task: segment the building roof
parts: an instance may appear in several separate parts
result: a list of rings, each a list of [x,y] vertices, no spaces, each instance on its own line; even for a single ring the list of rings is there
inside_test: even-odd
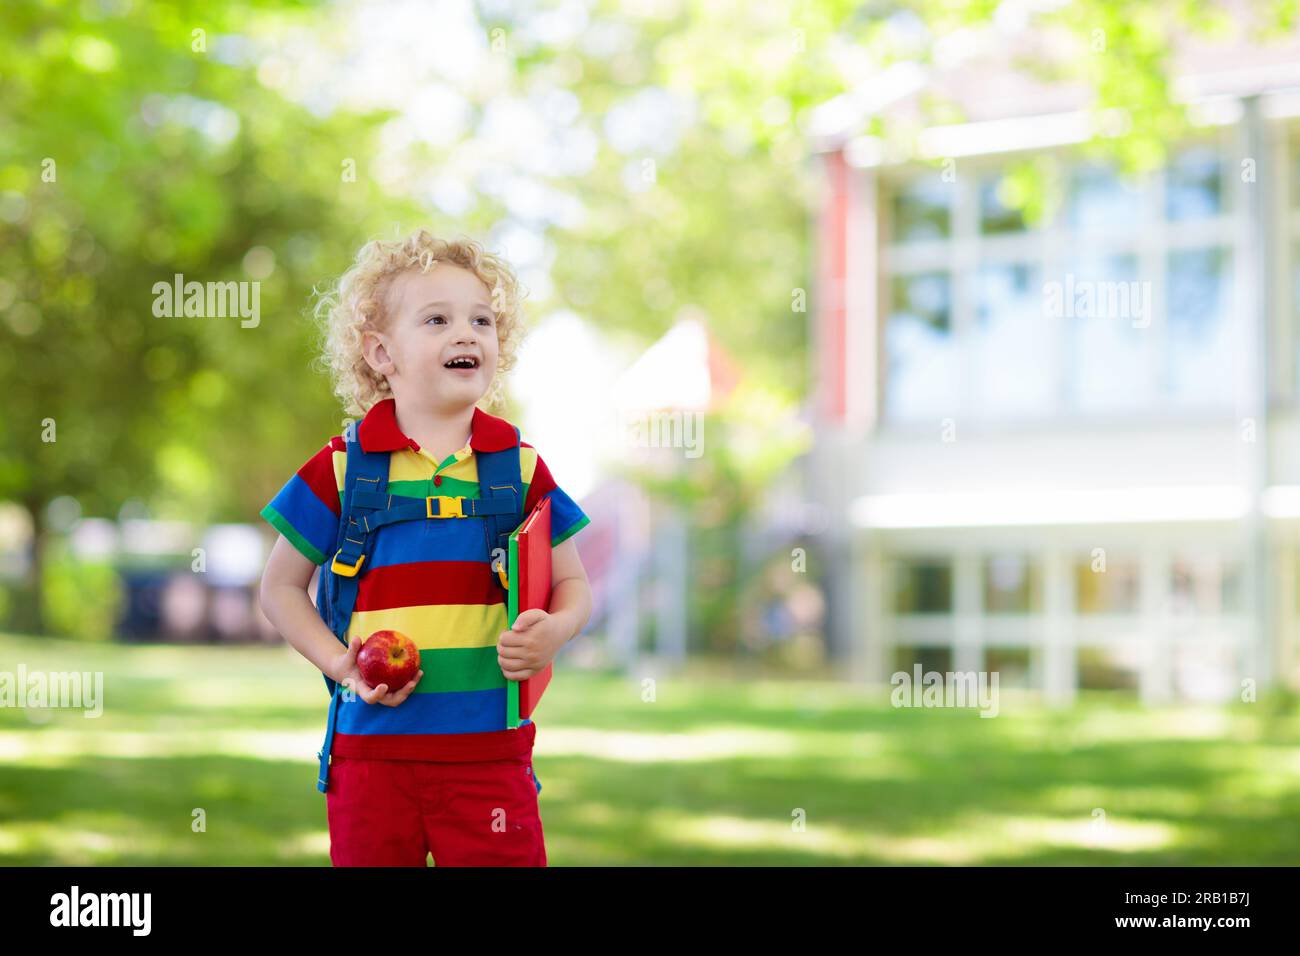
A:
[[[935,38],[928,46],[930,62],[904,61],[871,72],[860,85],[814,109],[808,128],[814,151],[856,150],[858,164],[869,165],[911,158],[907,144],[917,137],[916,153],[921,158],[1079,142],[1090,137],[1097,121],[1089,112],[1095,93],[1079,75],[1081,59],[1105,55],[1106,36],[1100,33],[1091,41],[1062,27],[1022,26],[998,22],[994,22]],[[1272,40],[1260,40],[1238,25],[1230,36],[1222,38],[1182,32],[1172,40],[1169,68],[1173,98],[1189,105],[1197,122],[1231,122],[1237,117],[1232,105],[1218,101],[1257,94],[1275,94],[1274,114],[1300,115],[1300,31]],[[890,143],[879,143],[865,135],[875,118],[884,119],[890,132]],[[937,114],[961,118],[954,122],[936,122]],[[1095,52],[1089,42],[1103,45]]]
[[[613,391],[614,402],[623,409],[654,410],[666,409],[706,411],[717,407],[740,381],[740,372],[736,363],[710,332],[702,318],[687,317],[679,320],[662,336],[644,351],[620,377]]]

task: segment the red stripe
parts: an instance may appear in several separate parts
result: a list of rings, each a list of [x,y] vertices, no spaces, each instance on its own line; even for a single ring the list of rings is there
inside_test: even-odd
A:
[[[399,760],[468,761],[503,760],[527,753],[535,740],[536,723],[527,723],[514,730],[493,731],[458,734],[381,734],[375,735],[336,733],[332,742],[331,753],[336,756],[369,759]]]
[[[336,516],[341,514],[338,488],[333,463],[333,454],[336,442],[342,444],[341,439],[335,437],[296,472],[313,492]]]
[[[523,511],[525,515],[530,514],[543,497],[555,489],[557,485],[547,466],[540,456],[538,455],[526,498]]]
[[[827,193],[819,219],[820,264],[819,305],[816,319],[819,336],[817,358],[820,365],[819,401],[822,414],[828,419],[838,422],[844,421],[847,408],[846,369],[847,347],[845,288],[847,272],[847,245],[849,168],[842,152],[836,151],[825,157]]]
[[[375,568],[361,577],[355,610],[365,611],[424,605],[478,604],[488,605],[504,603],[504,594],[488,562],[462,561],[424,561]]]

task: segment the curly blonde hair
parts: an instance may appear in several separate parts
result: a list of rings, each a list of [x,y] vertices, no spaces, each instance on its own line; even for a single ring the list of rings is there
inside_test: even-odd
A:
[[[509,264],[468,237],[453,240],[439,239],[422,227],[404,239],[368,241],[359,251],[353,263],[326,292],[320,294],[313,311],[321,334],[319,365],[330,373],[334,392],[350,415],[364,415],[374,404],[392,395],[388,380],[369,366],[362,352],[362,336],[367,330],[383,331],[388,326],[387,295],[397,275],[417,267],[422,274],[442,260],[470,271],[484,283],[492,297],[499,347],[496,372],[485,399],[488,407],[494,407],[502,401],[502,375],[514,366],[523,326],[520,285]]]

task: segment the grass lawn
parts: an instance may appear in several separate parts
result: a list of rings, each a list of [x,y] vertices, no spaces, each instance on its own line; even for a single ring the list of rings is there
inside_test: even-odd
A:
[[[736,683],[703,676],[661,676],[647,701],[640,680],[563,670],[562,665],[537,716],[535,762],[550,865],[1067,864],[1293,865],[1300,861],[1300,717],[1293,697],[1270,703],[1146,710],[1126,698],[1086,694],[1072,711],[1053,713],[1004,688],[997,718],[983,719],[973,710],[892,708],[886,692],[823,682]],[[0,707],[0,865],[329,865],[325,799],[313,785],[328,698],[320,675],[289,647],[124,647],[0,635],[0,671],[103,671],[103,715],[89,718],[79,709]],[[206,816],[204,832],[192,828],[196,807]]]

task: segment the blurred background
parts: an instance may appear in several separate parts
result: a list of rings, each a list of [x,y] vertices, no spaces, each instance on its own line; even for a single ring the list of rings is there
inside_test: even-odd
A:
[[[1300,856],[1300,43],[1293,4],[1064,2],[459,2],[16,0],[0,11],[0,702],[0,864],[329,864],[324,801],[313,785],[327,700],[312,666],[286,645],[257,607],[258,580],[275,533],[256,514],[303,461],[348,423],[319,368],[310,302],[369,239],[428,230],[476,237],[516,265],[530,323],[504,409],[593,521],[576,539],[594,590],[592,621],[563,652],[538,720],[537,767],[551,864],[1279,864]],[[894,685],[920,672],[997,677],[996,720],[961,707],[902,707]],[[156,287],[182,281],[257,284],[257,314],[158,315]],[[65,672],[103,675],[103,714],[23,703],[23,679]]]

